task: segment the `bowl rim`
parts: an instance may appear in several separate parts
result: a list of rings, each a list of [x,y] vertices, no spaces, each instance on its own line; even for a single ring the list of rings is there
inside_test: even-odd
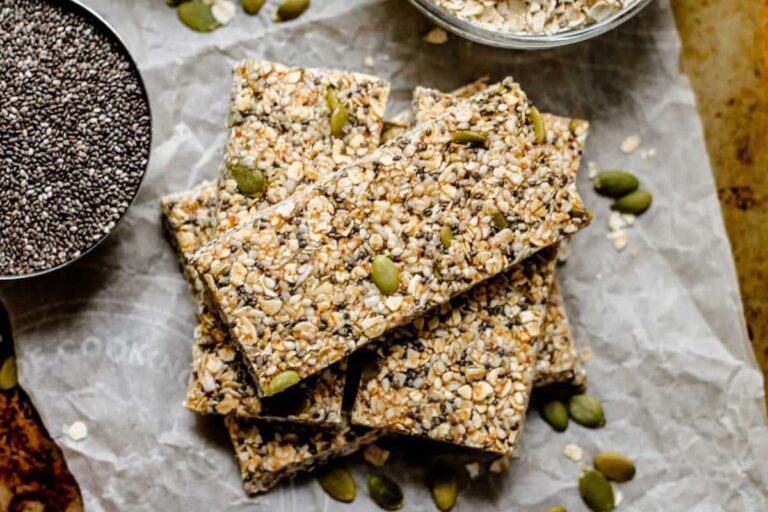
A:
[[[554,34],[518,34],[491,29],[459,18],[432,0],[409,0],[413,5],[428,18],[438,25],[466,39],[489,46],[508,49],[531,50],[539,50],[560,47],[591,39],[617,27],[632,18],[654,0],[635,0],[627,6],[601,21],[578,29],[558,32]]]
[[[135,202],[148,171],[152,152],[153,134],[153,118],[151,108],[151,104],[145,83],[138,66],[130,52],[125,42],[112,25],[100,14],[79,0],[43,0],[62,9],[73,13],[82,17],[109,39],[123,55],[137,78],[138,85],[141,91],[142,97],[146,105],[149,119],[149,152],[147,156],[147,161],[133,195],[113,227],[90,246],[77,256],[57,265],[24,274],[0,274],[0,282],[8,282],[34,278],[55,272],[80,260],[104,243],[107,238],[114,232],[125,217],[128,211]]]

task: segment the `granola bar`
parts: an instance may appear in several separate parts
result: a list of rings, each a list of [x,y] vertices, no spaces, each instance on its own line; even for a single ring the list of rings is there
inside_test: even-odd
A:
[[[527,98],[516,83],[509,78],[410,131],[291,198],[265,210],[235,230],[230,231],[199,250],[192,260],[252,370],[261,391],[274,377],[290,370],[304,378],[326,367],[388,331],[409,321],[588,225],[590,219],[573,184],[573,178],[558,159],[552,142],[537,143]],[[370,278],[371,259],[378,254],[388,254],[398,264],[400,285],[395,295],[383,295]],[[463,129],[488,134],[488,149],[452,141],[454,135]],[[438,234],[446,224],[454,229],[458,240],[445,250]]]
[[[390,84],[382,79],[366,75],[333,70],[323,71],[293,67],[265,61],[243,61],[236,66],[233,76],[233,86],[228,124],[230,128],[224,164],[218,184],[217,232],[221,233],[237,226],[265,207],[279,202],[378,147]],[[268,184],[263,194],[251,197],[241,193],[231,171],[236,166],[254,167],[264,174]],[[330,110],[326,97],[329,88],[333,88],[348,116],[343,135],[339,137],[331,135]]]
[[[271,423],[258,420],[237,418],[228,416],[226,422],[240,467],[244,489],[248,495],[252,496],[266,491],[273,487],[281,480],[292,477],[301,471],[308,471],[334,458],[346,456],[379,439],[383,434],[378,431],[355,427],[345,426],[334,428],[321,428],[285,423]]]
[[[544,322],[540,355],[535,367],[534,386],[542,386],[554,383],[566,383],[578,386],[585,382],[586,376],[578,356],[574,339],[571,332],[559,287],[555,285],[551,289],[546,316]],[[549,114],[543,114],[544,125],[549,136],[556,140],[560,150],[558,154],[569,171],[574,177],[578,172],[588,130],[588,122],[579,120],[573,120]],[[455,96],[424,88],[417,88],[414,92],[412,118],[414,123],[422,123],[433,119],[459,101]],[[481,91],[484,83],[482,79],[468,86]],[[560,256],[562,256],[562,246],[567,240],[561,242]]]
[[[217,189],[214,183],[203,183],[190,191],[166,196],[161,201],[162,218],[199,306],[198,316],[199,322],[194,337],[192,372],[185,404],[190,410],[204,414],[235,414],[241,416],[280,419],[312,423],[340,424],[346,369],[346,363],[342,361],[321,372],[315,377],[285,393],[263,400],[259,398],[241,356],[228,340],[228,334],[202,294],[202,287],[195,270],[187,265],[188,258],[209,239],[213,231],[213,208]]]

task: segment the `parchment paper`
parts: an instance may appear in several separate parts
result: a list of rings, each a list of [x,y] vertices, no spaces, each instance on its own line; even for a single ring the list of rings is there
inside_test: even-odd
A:
[[[453,37],[445,46],[430,46],[420,40],[428,25],[406,1],[349,0],[319,1],[296,23],[278,25],[269,21],[276,1],[258,19],[239,14],[232,25],[205,36],[185,29],[161,0],[90,2],[119,30],[134,53],[148,85],[154,117],[154,147],[151,166],[136,203],[107,244],[75,266],[33,281],[4,285],[0,292],[13,318],[22,384],[30,393],[80,484],[88,510],[266,510],[271,511],[376,510],[365,490],[364,470],[356,475],[360,489],[354,506],[345,507],[329,500],[311,479],[301,479],[253,501],[245,498],[231,448],[219,420],[198,417],[182,408],[191,355],[194,306],[159,222],[158,199],[165,193],[184,190],[214,175],[225,138],[224,121],[231,66],[240,58],[255,57],[308,66],[338,67],[375,73],[394,82],[392,113],[407,106],[412,88],[419,84],[450,90],[483,74],[515,76],[543,111],[592,119],[593,128],[585,160],[634,170],[655,196],[655,204],[629,233],[638,256],[615,252],[606,238],[609,202],[595,195],[585,174],[579,186],[595,215],[594,226],[575,238],[573,256],[562,271],[567,304],[578,340],[595,351],[588,365],[592,392],[604,402],[609,425],[594,432],[572,425],[565,434],[556,434],[532,413],[523,438],[521,457],[504,476],[472,480],[462,490],[456,511],[540,511],[556,505],[584,511],[576,487],[579,465],[562,457],[565,443],[582,445],[587,461],[600,448],[630,453],[639,467],[635,481],[616,487],[624,497],[619,510],[660,511],[756,511],[768,508],[768,438],[761,380],[748,343],[735,274],[691,91],[678,70],[679,45],[668,2],[659,0],[628,25],[594,41],[559,50],[533,53],[488,49]],[[387,471],[404,485],[407,510],[434,511],[418,466],[395,462]],[[619,152],[620,141],[632,132],[641,134],[645,148],[656,148],[656,157],[646,160]],[[61,433],[75,420],[83,420],[91,430],[86,440],[74,443]],[[376,60],[373,69],[363,66],[368,55]]]

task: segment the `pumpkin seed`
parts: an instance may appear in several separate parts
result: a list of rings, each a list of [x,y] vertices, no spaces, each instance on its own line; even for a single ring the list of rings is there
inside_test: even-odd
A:
[[[583,394],[573,396],[569,399],[568,406],[568,415],[577,423],[588,428],[596,428],[604,426],[606,421],[603,409],[601,405],[596,399],[589,395]]]
[[[264,5],[267,0],[241,0],[242,7],[247,14],[252,15],[258,14]]]
[[[0,369],[0,390],[6,391],[14,388],[17,384],[17,368],[15,356],[9,356],[3,363]]]
[[[428,476],[428,481],[434,503],[441,512],[446,512],[452,509],[456,502],[458,494],[458,484],[454,473],[447,466],[439,466],[432,471]]]
[[[317,471],[315,475],[321,487],[330,497],[339,502],[350,503],[356,498],[356,484],[349,470],[341,466],[335,466],[330,468],[325,468]]]
[[[507,220],[500,212],[497,212],[492,215],[491,220],[495,227],[499,229],[503,229],[508,228],[509,224]]]
[[[646,211],[652,205],[652,195],[650,192],[640,189],[622,197],[614,202],[611,207],[611,209],[624,213],[638,215]]]
[[[581,219],[583,222],[590,223],[592,222],[593,218],[592,214],[587,210],[583,208],[579,207],[573,207],[571,211],[573,217]]]
[[[639,185],[639,181],[637,177],[630,173],[622,170],[609,170],[599,174],[594,180],[594,187],[597,192],[602,195],[613,198],[620,198],[638,189]]]
[[[548,508],[548,512],[567,512],[567,509],[564,507],[557,506],[559,507],[553,507],[549,509]]]
[[[229,169],[238,186],[238,190],[245,195],[252,197],[257,197],[262,195],[266,190],[268,183],[267,177],[259,170],[255,168],[243,165],[230,165]]]
[[[386,295],[394,294],[398,289],[400,285],[399,274],[399,270],[393,261],[388,257],[384,255],[377,255],[373,260],[371,276],[374,283],[381,292]]]
[[[276,21],[287,21],[295,19],[305,12],[310,7],[310,0],[284,0],[282,4],[279,7],[276,13]]]
[[[629,481],[634,478],[636,470],[634,463],[621,453],[615,452],[603,452],[596,455],[593,461],[594,467],[608,479],[620,483]]]
[[[402,491],[396,482],[385,476],[381,475],[374,475],[369,477],[368,482],[368,488],[370,496],[377,505],[386,510],[400,510],[404,505],[404,497]]]
[[[568,411],[564,403],[558,400],[553,400],[543,404],[539,409],[539,414],[553,429],[559,432],[562,432],[566,430],[569,422]]]
[[[331,128],[331,132],[334,137],[342,137],[344,133],[344,128],[347,122],[348,118],[347,112],[343,106],[341,104],[332,110],[330,124]]]
[[[340,102],[337,91],[334,87],[328,87],[325,98],[330,111],[332,111],[340,106]]]
[[[449,248],[451,244],[455,239],[454,234],[451,227],[446,225],[441,228],[440,233],[440,240],[442,244],[445,248]]]
[[[210,32],[218,28],[220,25],[213,16],[211,6],[205,4],[199,0],[192,0],[180,4],[177,9],[177,14],[181,22],[194,31],[203,32]]]
[[[467,145],[473,147],[482,147],[486,149],[490,148],[490,140],[487,135],[476,131],[460,130],[452,133],[452,140],[457,143]]]
[[[299,374],[295,371],[291,370],[287,370],[274,377],[266,387],[263,392],[263,396],[268,397],[275,395],[299,383],[301,379]]]
[[[546,130],[543,118],[540,112],[535,106],[531,106],[530,111],[534,132],[536,139],[537,143],[541,144],[545,141],[546,137]]]
[[[579,491],[582,499],[589,509],[595,512],[612,512],[615,508],[615,496],[610,482],[599,472],[592,468],[586,468],[582,473],[579,482]]]

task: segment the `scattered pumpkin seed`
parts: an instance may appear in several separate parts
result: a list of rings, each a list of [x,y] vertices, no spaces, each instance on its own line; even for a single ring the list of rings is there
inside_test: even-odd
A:
[[[553,507],[549,509],[548,508],[548,512],[567,512],[567,509],[564,507],[557,506],[559,507]]]
[[[499,229],[503,229],[508,228],[509,224],[506,218],[499,212],[497,212],[492,215],[491,220],[495,227]]]
[[[564,403],[558,400],[553,400],[545,403],[539,408],[539,414],[553,429],[559,432],[562,432],[566,430],[569,422],[568,411]]]
[[[445,224],[440,231],[440,240],[442,244],[445,248],[449,248],[452,242],[454,241],[455,237],[451,227]]]
[[[266,0],[241,0],[242,7],[247,14],[252,15],[258,14],[266,2]]]
[[[3,363],[0,369],[0,390],[6,391],[14,388],[17,384],[17,368],[15,356],[9,356]]]
[[[400,285],[400,275],[399,270],[393,261],[388,257],[384,255],[377,255],[373,260],[371,273],[373,282],[382,293],[388,295],[394,294],[398,289]]]
[[[634,463],[628,458],[622,454],[617,452],[603,452],[596,455],[593,461],[594,467],[608,479],[620,483],[628,482],[634,478],[636,471]]]
[[[310,0],[284,0],[282,4],[279,7],[276,13],[276,21],[289,21],[297,18],[307,10],[310,5]]]
[[[639,185],[639,181],[637,177],[630,173],[622,170],[608,170],[597,175],[594,180],[594,187],[597,192],[602,195],[613,198],[620,198],[638,189]]]
[[[385,476],[381,475],[374,475],[369,477],[368,482],[368,488],[370,496],[377,505],[386,510],[400,510],[404,505],[404,497],[402,491],[396,482]]]
[[[452,140],[457,143],[467,145],[473,147],[482,147],[486,149],[490,148],[490,140],[487,135],[475,131],[461,130],[452,133]]]
[[[589,509],[595,512],[612,512],[615,508],[615,496],[610,482],[599,472],[592,468],[586,468],[582,473],[579,482],[579,491],[582,499]]]
[[[534,132],[536,139],[537,143],[541,144],[545,141],[546,137],[546,130],[543,118],[540,112],[535,106],[531,106],[530,111]]]
[[[347,122],[348,118],[347,112],[343,105],[340,105],[332,110],[330,122],[331,128],[331,132],[334,137],[342,137],[344,133],[344,128]]]
[[[458,484],[455,475],[451,469],[445,466],[439,466],[432,471],[428,476],[428,481],[434,503],[441,512],[446,512],[452,509],[456,502],[458,494]]]
[[[299,374],[295,371],[291,370],[287,370],[275,376],[266,387],[263,392],[263,396],[268,397],[272,396],[284,391],[300,382],[301,379]]]
[[[339,502],[350,503],[356,498],[356,484],[349,470],[341,466],[334,466],[329,468],[324,468],[317,471],[315,475],[321,487],[330,497]]]
[[[604,426],[606,421],[603,409],[600,403],[594,397],[584,394],[572,396],[569,400],[568,405],[568,415],[577,423],[588,428],[598,428]]]
[[[340,106],[340,102],[337,91],[334,87],[331,86],[327,88],[325,99],[330,111],[332,111]]]
[[[646,211],[652,205],[652,194],[645,190],[640,189],[624,196],[617,200],[612,204],[611,209],[624,213],[638,215]]]
[[[199,0],[192,0],[179,4],[177,10],[177,14],[181,22],[191,29],[198,32],[210,32],[218,28],[220,25],[213,15],[211,6],[206,4]]]
[[[238,189],[241,193],[251,197],[257,197],[263,195],[266,190],[268,183],[267,177],[259,170],[255,168],[243,165],[231,165],[229,168],[232,175],[237,183]]]

